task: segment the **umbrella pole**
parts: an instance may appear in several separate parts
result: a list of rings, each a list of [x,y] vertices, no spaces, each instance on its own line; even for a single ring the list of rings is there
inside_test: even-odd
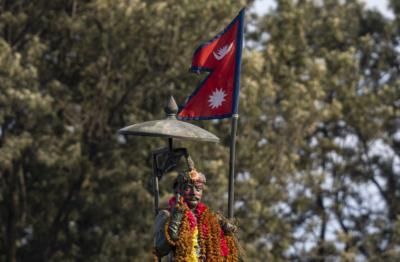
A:
[[[155,216],[157,216],[159,209],[159,180],[156,168],[156,156],[157,155],[153,154],[153,159],[152,163],[153,167],[153,184],[154,202],[154,208]]]
[[[159,181],[158,170],[156,170],[156,163],[157,159],[156,158],[156,154],[153,153],[152,165],[153,173],[153,183],[154,203],[154,211],[156,216],[157,216],[159,209]],[[171,153],[173,150],[173,140],[172,138],[168,138],[168,149]]]
[[[173,148],[173,139],[172,138],[168,138],[168,147],[170,152],[172,152]]]
[[[153,169],[153,184],[154,202],[154,208],[155,216],[159,215],[158,214],[159,208],[159,180],[156,168],[156,154],[153,153],[153,159],[152,163]],[[162,262],[162,258],[161,257],[157,257],[157,261],[160,262]]]

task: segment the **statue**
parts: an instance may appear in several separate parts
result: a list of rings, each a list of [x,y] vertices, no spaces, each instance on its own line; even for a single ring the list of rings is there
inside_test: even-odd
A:
[[[169,254],[169,261],[194,261],[198,262],[203,261],[239,261],[238,246],[235,236],[236,227],[221,215],[213,212],[201,201],[203,191],[206,180],[205,176],[193,168],[188,171],[179,173],[176,179],[173,187],[175,196],[170,199],[168,209],[159,211],[155,221],[155,255],[160,258]]]

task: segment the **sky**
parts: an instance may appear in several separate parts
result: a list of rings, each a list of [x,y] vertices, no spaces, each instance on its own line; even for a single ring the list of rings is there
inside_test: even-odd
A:
[[[386,17],[390,18],[394,17],[393,13],[388,9],[388,1],[386,0],[360,0],[360,1],[365,3],[367,8],[372,9],[376,9],[383,13]],[[275,5],[275,1],[273,0],[256,0],[255,3],[254,9],[257,10],[258,13],[262,14],[266,13],[269,9],[274,7]]]
[[[386,0],[361,0],[361,1],[366,3],[367,8],[376,9],[377,9],[387,16],[389,17],[393,17],[393,15],[389,9],[388,8],[388,1]]]

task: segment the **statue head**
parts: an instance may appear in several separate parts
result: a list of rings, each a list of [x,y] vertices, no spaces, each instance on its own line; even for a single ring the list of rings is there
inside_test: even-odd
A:
[[[205,175],[193,169],[191,171],[183,172],[179,173],[174,184],[174,189],[175,193],[179,193],[184,199],[190,209],[194,209],[201,200],[204,187],[206,180]]]

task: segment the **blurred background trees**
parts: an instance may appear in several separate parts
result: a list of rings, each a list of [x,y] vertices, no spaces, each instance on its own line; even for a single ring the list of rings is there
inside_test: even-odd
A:
[[[151,258],[153,213],[150,177],[151,172],[150,151],[164,145],[164,140],[125,138],[115,132],[126,125],[165,117],[162,109],[168,95],[172,93],[181,105],[203,77],[188,73],[192,53],[199,44],[213,36],[235,17],[242,6],[253,2],[220,0],[212,1],[109,1],[103,0],[75,1],[18,1],[2,0],[0,4],[0,227],[0,261],[147,261]],[[326,259],[392,261],[400,258],[400,128],[399,43],[400,8],[396,0],[390,1],[395,19],[389,19],[375,11],[368,10],[358,1],[302,1],[278,0],[275,9],[262,16],[247,11],[246,47],[243,57],[238,139],[236,195],[236,216],[239,220],[241,242],[249,261],[322,261]],[[226,212],[226,204],[229,120],[195,122],[221,137],[221,144],[186,143],[198,168],[207,174],[208,186],[204,201],[214,209]],[[163,199],[168,197],[170,177],[166,177],[161,187]]]

